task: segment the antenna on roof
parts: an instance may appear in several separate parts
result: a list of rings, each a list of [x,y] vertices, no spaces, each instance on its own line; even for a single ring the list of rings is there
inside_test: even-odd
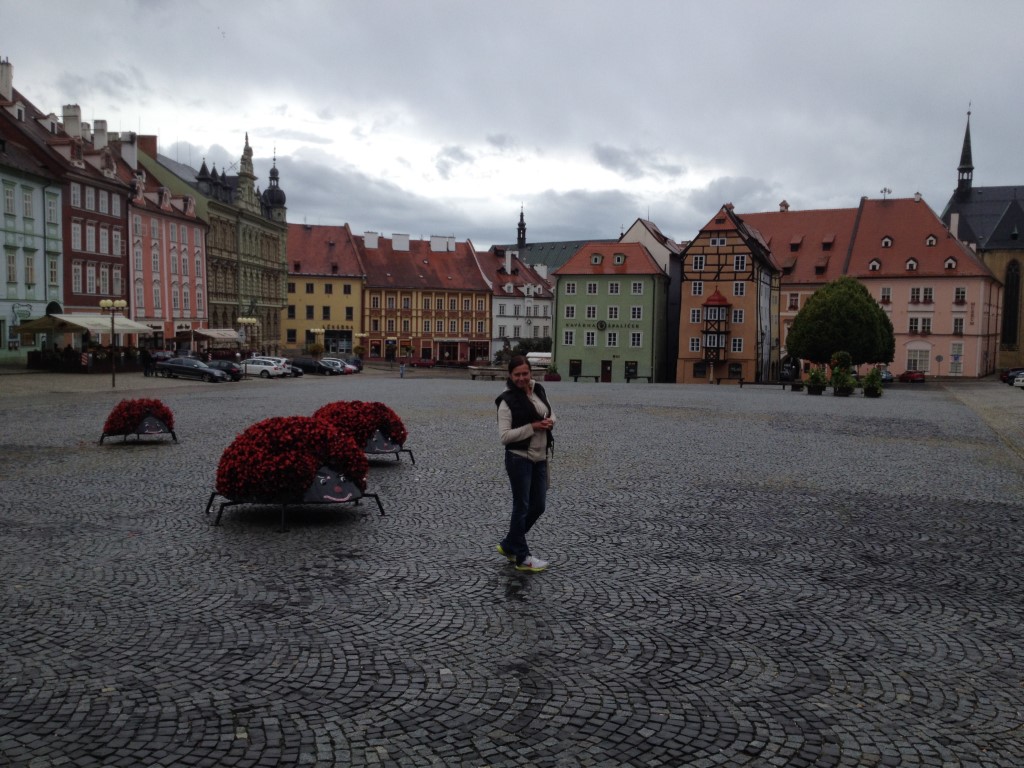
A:
[[[882,195],[884,200],[886,199],[888,195],[892,194],[892,189],[887,187],[883,187],[880,191]]]

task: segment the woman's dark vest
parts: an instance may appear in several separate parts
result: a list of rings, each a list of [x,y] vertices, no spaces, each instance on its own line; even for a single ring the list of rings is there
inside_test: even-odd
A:
[[[526,394],[512,384],[508,384],[508,388],[494,401],[497,407],[503,401],[507,404],[511,412],[512,428],[517,428],[541,419]],[[547,407],[550,415],[551,407],[547,399],[545,390],[539,383],[534,382],[533,391]],[[528,450],[531,438],[526,439],[505,445],[506,450]],[[546,430],[548,451],[553,449],[553,437],[550,430]]]

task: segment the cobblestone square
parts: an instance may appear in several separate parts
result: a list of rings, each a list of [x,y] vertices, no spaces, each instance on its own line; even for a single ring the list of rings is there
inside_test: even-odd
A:
[[[370,369],[356,376],[212,385],[123,375],[115,391],[90,376],[85,391],[70,391],[75,378],[34,374],[0,376],[0,766],[550,766],[1019,766],[1024,764],[1024,631],[1022,625],[1024,393],[993,381],[892,386],[880,400],[807,396],[776,387],[553,383],[547,387],[559,420],[548,511],[530,537],[532,550],[554,564],[545,574],[518,574],[493,550],[507,523],[509,498],[492,403],[502,384],[459,376]],[[386,516],[373,505],[294,509],[282,534],[277,508],[230,507],[216,528],[204,514],[220,454],[239,431],[268,415],[307,415],[332,400],[382,400],[404,418],[415,459],[373,461],[369,490],[380,495]],[[121,397],[159,397],[175,412],[177,438],[98,444],[104,418]]]

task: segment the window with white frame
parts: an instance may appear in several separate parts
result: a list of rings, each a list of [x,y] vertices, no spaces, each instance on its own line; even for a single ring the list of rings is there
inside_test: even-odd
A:
[[[464,335],[469,335],[471,331],[471,321],[467,320],[463,320],[463,329],[462,331]],[[407,330],[406,328],[402,330]]]
[[[483,334],[485,331],[485,321],[477,321],[477,327],[476,332],[479,334]]]
[[[423,320],[423,333],[431,333],[431,320]],[[499,326],[499,331],[500,335],[504,335],[503,332],[503,326]]]
[[[18,283],[17,254],[13,249],[6,252],[6,263],[7,283]]]
[[[46,199],[46,222],[52,224],[56,224],[58,216],[58,202],[55,196],[48,195]]]
[[[608,320],[617,320],[619,317],[619,307],[616,305],[610,305],[608,308]]]
[[[618,335],[616,331],[608,331],[606,334],[606,347],[618,347]]]
[[[111,215],[115,217],[121,217],[121,199],[119,195],[115,193],[111,195]]]
[[[91,222],[86,225],[86,246],[85,250],[90,253],[96,253],[96,226]]]
[[[197,313],[203,312],[203,293],[201,288],[196,288],[196,309]]]
[[[96,265],[90,262],[86,267],[86,293],[91,294],[96,294]]]
[[[118,256],[123,255],[122,248],[122,235],[121,228],[116,227],[112,230],[111,237],[112,254]]]
[[[734,324],[742,324],[744,321],[744,309],[732,309],[732,318],[731,322]]]
[[[701,342],[700,337],[689,337],[689,351],[693,353],[700,352],[701,346]]]
[[[57,286],[59,283],[59,265],[57,257],[49,257],[48,262],[48,281],[51,286]]]
[[[9,186],[5,185],[4,190],[4,213],[7,215],[12,216],[16,215],[16,191],[14,186]]]
[[[70,188],[71,206],[75,208],[81,208],[81,185],[76,182],[71,182]]]
[[[743,353],[743,337],[733,337],[731,340],[731,352],[736,353]]]
[[[190,291],[188,286],[182,286],[182,307],[185,312],[190,312]]]
[[[94,211],[96,207],[95,200],[95,189],[90,186],[85,186],[85,208],[90,211]]]
[[[33,195],[32,191],[27,190],[23,192],[23,209],[22,214],[25,219],[34,219]]]
[[[956,287],[954,294],[954,303],[960,305],[966,303],[966,287]]]
[[[77,220],[72,222],[71,229],[71,245],[73,250],[78,251],[82,251],[82,226],[81,221]]]
[[[24,262],[25,282],[27,286],[32,286],[36,283],[35,268],[35,256],[34,252],[26,252],[24,256]]]
[[[176,313],[180,308],[179,288],[176,284],[172,286],[172,296],[171,294],[172,302],[172,311]]]
[[[141,272],[143,268],[143,253],[141,243],[136,243],[134,247],[134,264],[136,272]]]
[[[586,286],[586,291],[588,295],[598,295],[598,284],[595,282],[588,282]]]
[[[484,300],[482,299],[478,299],[476,303],[476,308],[478,312],[480,312],[484,311],[485,305]]]
[[[691,282],[691,295],[695,296],[699,296],[703,295],[703,281],[698,280]]]
[[[83,266],[81,261],[74,261],[72,265],[72,292],[78,294],[82,293],[83,277]]]
[[[931,325],[932,321],[930,317],[921,318],[921,334],[931,334]]]
[[[920,319],[916,317],[910,317],[908,323],[908,332],[912,334],[917,334],[920,330]]]
[[[880,302],[883,304],[891,304],[891,287],[882,287],[880,290]]]
[[[162,308],[161,295],[161,291],[159,282],[154,282],[152,287],[153,305],[154,312],[159,312]]]
[[[108,214],[109,210],[109,192],[105,190],[100,190],[98,200],[99,206],[98,206],[100,214]]]
[[[953,342],[950,348],[950,358],[949,373],[953,375],[959,375],[963,373],[963,360],[964,344],[961,342]]]
[[[120,265],[115,265],[112,269],[112,293],[115,295],[121,295],[122,291],[122,269]]]
[[[159,224],[157,218],[150,218],[150,235],[151,239],[155,240],[159,239]]]
[[[741,297],[745,295],[745,291],[746,283],[742,281],[737,281],[733,283],[733,295],[737,297]]]
[[[597,319],[597,307],[594,305],[587,305],[585,310],[587,319]]]
[[[513,305],[513,315],[517,317],[520,316],[521,312],[521,306],[522,305],[517,304]]]
[[[747,254],[734,254],[734,271],[743,271],[746,269],[747,261]]]
[[[109,265],[103,264],[100,268],[100,293],[103,295],[109,295],[110,291],[110,284]]]
[[[705,333],[703,336],[703,344],[705,348],[713,349],[722,348],[725,346],[726,335],[717,333]]]
[[[101,227],[99,231],[99,252],[102,254],[110,254],[109,241],[109,230],[105,227]]]
[[[151,250],[151,269],[154,274],[159,273],[160,269],[160,256],[158,248],[154,247]]]
[[[710,236],[710,245],[713,247],[723,247],[727,245],[727,238],[724,236]]]
[[[449,325],[449,332],[456,335],[458,326],[457,324],[458,320],[450,320]]]
[[[964,317],[954,317],[953,320],[953,331],[954,335],[963,335],[964,331]]]
[[[577,284],[571,281],[565,283],[564,290],[565,295],[575,295],[577,291]]]
[[[922,302],[928,304],[933,303],[934,296],[933,287],[924,287],[922,291]]]
[[[189,258],[187,252],[183,252],[181,258],[181,272],[182,276],[189,276]],[[331,284],[327,284],[324,289],[329,291],[332,287]]]
[[[643,336],[642,332],[635,331],[630,333],[630,347],[634,348],[638,348],[642,346],[642,342]]]
[[[642,281],[633,281],[631,284],[631,291],[632,295],[643,295],[644,291],[644,286]]]
[[[799,309],[799,293],[788,293],[788,311],[795,311]]]
[[[463,311],[467,312],[471,311],[471,299],[467,298],[463,298]],[[405,303],[403,300],[403,307],[405,307]]]
[[[609,295],[620,295],[620,284],[618,281],[608,282],[608,291]]]
[[[585,331],[585,340],[584,345],[587,347],[591,347],[596,346],[596,333],[593,331]]]
[[[690,323],[701,323],[701,312],[700,308],[690,308]]]
[[[565,330],[563,333],[563,344],[566,346],[574,346],[574,330]]]
[[[196,278],[200,278],[202,275],[202,261],[200,255],[196,255],[195,260],[195,269],[194,273]],[[197,302],[197,309],[198,307],[198,300]]]
[[[135,309],[137,313],[136,318],[140,314],[145,316],[144,285],[141,279],[135,283]]]
[[[705,267],[705,261],[706,257],[702,254],[694,254],[692,258],[692,266],[694,271],[703,271]]]
[[[921,350],[916,350],[912,349],[907,351],[907,370],[929,372],[930,360],[929,350],[925,349]]]
[[[910,302],[914,304],[920,303],[921,299],[921,287],[912,287],[910,290]]]
[[[631,306],[631,320],[643,320],[643,306]]]

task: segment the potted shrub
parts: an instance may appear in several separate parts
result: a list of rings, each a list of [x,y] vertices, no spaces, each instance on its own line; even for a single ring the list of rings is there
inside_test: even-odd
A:
[[[833,371],[831,379],[831,384],[834,396],[849,396],[854,392],[855,386],[855,381],[852,375],[846,370],[842,368],[838,368]]]
[[[553,363],[549,364],[543,377],[544,381],[561,381],[561,377],[557,370],[557,366]]]
[[[872,368],[865,377],[863,383],[863,393],[865,397],[876,398],[882,396],[882,377],[879,368]]]
[[[797,373],[791,383],[791,391],[796,392],[802,392],[804,389],[804,382],[799,373]]]
[[[815,367],[810,370],[805,383],[808,395],[821,395],[824,391],[827,385],[827,381],[823,371],[820,367]]]

